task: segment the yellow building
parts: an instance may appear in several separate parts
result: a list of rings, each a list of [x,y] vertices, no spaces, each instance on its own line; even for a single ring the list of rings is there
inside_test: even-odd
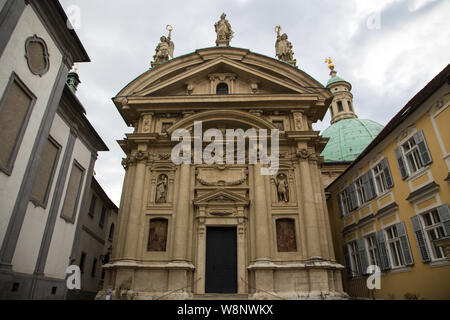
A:
[[[411,99],[357,158],[326,190],[329,196],[327,201],[337,261],[345,265],[347,271],[344,277],[344,289],[350,296],[383,299],[450,299],[450,262],[443,247],[439,247],[434,240],[450,236],[450,214],[448,204],[450,200],[450,107],[450,65],[449,65]],[[371,290],[366,287],[368,265],[378,265],[381,270],[381,289]]]

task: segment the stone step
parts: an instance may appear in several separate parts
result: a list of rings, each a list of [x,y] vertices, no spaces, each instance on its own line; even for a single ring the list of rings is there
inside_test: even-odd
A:
[[[210,293],[206,294],[194,294],[193,300],[247,300],[249,299],[248,294],[225,294],[219,293],[221,294],[214,294]]]

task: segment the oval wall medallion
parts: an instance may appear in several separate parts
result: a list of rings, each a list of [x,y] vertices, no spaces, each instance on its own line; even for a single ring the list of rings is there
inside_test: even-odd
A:
[[[41,76],[45,74],[49,69],[49,55],[46,43],[42,38],[37,37],[37,34],[32,37],[27,38],[25,45],[25,57],[27,60],[28,66],[30,70],[33,74]]]

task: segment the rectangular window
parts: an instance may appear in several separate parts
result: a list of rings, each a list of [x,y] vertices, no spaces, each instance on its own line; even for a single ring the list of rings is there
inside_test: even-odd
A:
[[[33,106],[36,100],[36,98],[26,86],[20,80],[14,72],[10,79],[4,94],[0,102],[0,170],[9,175],[11,174],[18,151],[30,117]]]
[[[99,227],[102,228],[104,227],[104,225],[106,214],[107,208],[104,206],[103,205],[100,218],[99,223]]]
[[[386,178],[385,173],[383,169],[382,163],[380,161],[373,169],[375,180],[378,193],[379,194],[383,193],[387,188]]]
[[[57,165],[60,153],[61,147],[53,138],[49,137],[42,156],[37,172],[32,191],[30,200],[37,206],[46,207],[52,183],[54,175]]]
[[[88,212],[89,216],[93,218],[95,213],[96,202],[97,198],[95,194],[93,194],[91,200],[89,210]]]
[[[345,190],[341,192],[341,202],[344,216],[350,212],[351,212],[351,203],[350,196],[347,188]]]
[[[437,210],[434,209],[426,213],[422,214],[424,229],[428,241],[432,250],[432,255],[433,259],[441,259],[445,257],[442,247],[438,247],[433,241],[445,236],[444,230]]]
[[[278,130],[283,131],[285,130],[284,125],[284,121],[282,120],[273,120],[272,122],[273,124]]]
[[[413,173],[417,171],[423,167],[425,165],[423,165],[419,154],[419,150],[416,144],[414,137],[411,137],[407,142],[402,145],[403,150],[409,170],[410,173]]]
[[[353,109],[351,101],[347,101],[348,106],[350,111],[353,111]]]
[[[339,112],[343,111],[344,110],[343,107],[342,101],[337,101],[338,111]]]
[[[61,217],[65,220],[71,223],[74,223],[80,195],[84,173],[84,169],[75,161],[72,168],[67,188],[63,207],[61,213]]]
[[[79,266],[81,273],[85,272],[84,271],[85,262],[86,258],[86,253],[82,252],[81,254]]]
[[[360,262],[358,253],[358,249],[356,241],[352,241],[352,242],[348,244],[348,249],[350,260],[351,266],[352,276],[356,276],[360,274],[360,270],[359,265],[360,267]]]
[[[93,260],[91,272],[91,277],[95,277],[96,275],[97,264],[97,260],[95,257]]]
[[[362,177],[358,178],[355,183],[359,201],[361,205],[367,202],[367,200],[365,194],[366,191],[363,189],[365,188]]]
[[[393,267],[400,267],[405,265],[404,259],[403,258],[401,245],[400,240],[400,238],[398,234],[397,226],[395,225],[390,227],[385,230],[386,231],[388,246],[390,252],[392,264]]]
[[[370,265],[375,265],[379,266],[380,265],[378,259],[377,244],[375,234],[371,235],[369,235],[366,239],[367,248],[368,252],[369,262]]]

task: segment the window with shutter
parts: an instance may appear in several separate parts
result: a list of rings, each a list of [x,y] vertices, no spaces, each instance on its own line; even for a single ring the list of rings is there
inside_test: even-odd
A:
[[[404,154],[405,162],[408,168],[410,173],[413,173],[417,171],[425,166],[425,164],[422,159],[421,153],[418,145],[416,139],[415,135],[408,140],[402,146],[402,150]],[[422,147],[423,149],[423,145],[422,143]]]
[[[402,179],[404,179],[408,177],[409,176],[408,172],[406,168],[406,165],[401,148],[402,147],[399,147],[395,149],[395,153],[397,160],[398,164]]]
[[[390,260],[388,254],[386,243],[385,234],[384,236],[385,230],[381,230],[376,233],[377,245],[378,250],[380,258],[380,266],[382,270],[387,270],[391,268]]]
[[[350,199],[350,206],[351,204],[350,211],[352,211],[359,207],[358,202],[356,188],[355,184],[352,183],[348,188],[347,192],[348,192]]]
[[[341,193],[339,194],[338,195],[338,208],[340,217],[343,217],[344,215],[343,204],[342,197],[342,193]]]
[[[370,235],[365,238],[367,244],[369,264],[372,265],[380,266],[380,260],[378,252],[377,247],[376,237],[374,233]]]
[[[355,185],[359,201],[359,204],[363,205],[363,204],[367,202],[366,195],[367,194],[365,189],[366,189],[367,182],[366,175],[364,175],[355,181]]]
[[[440,220],[443,225],[444,233],[445,231],[445,236],[450,236],[450,213],[448,204],[445,204],[437,208],[437,210]]]
[[[424,233],[420,216],[415,216],[411,218],[411,221],[415,235],[417,243],[418,246],[421,254],[422,260],[423,262],[427,262],[431,261],[431,259],[427,243],[426,242]]]
[[[361,274],[361,264],[357,243],[356,241],[353,241],[348,244],[348,249],[350,260],[351,268],[353,277],[357,276]]]
[[[424,241],[428,248],[432,248],[430,249],[432,260],[442,259],[445,257],[444,253],[443,248],[436,245],[435,241],[448,235],[446,228],[448,228],[449,220],[448,206],[447,204],[424,213],[420,215],[422,219],[421,224],[424,235]]]
[[[417,131],[413,136],[414,139],[417,146],[419,150],[419,156],[423,165],[425,166],[432,162],[430,153],[425,140],[423,133],[423,131]]]
[[[389,166],[388,161],[385,157],[381,162],[383,173],[384,171],[384,175],[387,189],[388,188],[392,188],[393,186],[393,181]]]
[[[352,271],[351,267],[350,258],[349,256],[347,244],[346,243],[343,247],[344,255],[345,264],[347,276],[351,277],[352,275]]]
[[[365,244],[365,240],[363,238],[361,239],[356,240],[356,242],[358,250],[360,265],[361,265],[360,272],[362,274],[367,274],[367,269],[369,265],[368,260],[366,248]]]
[[[398,236],[400,240],[400,245],[403,253],[404,261],[405,265],[412,265],[414,264],[413,257],[411,251],[407,234],[405,224],[404,222],[399,222],[401,223],[396,224],[397,232],[398,232]]]

